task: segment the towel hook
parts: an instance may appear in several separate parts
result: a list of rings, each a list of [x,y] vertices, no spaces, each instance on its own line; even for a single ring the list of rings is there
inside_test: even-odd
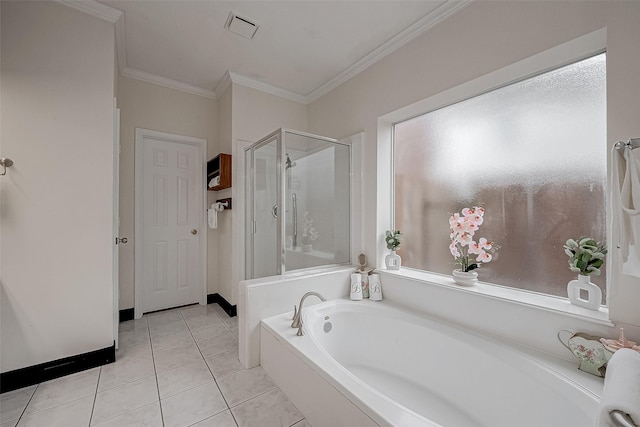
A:
[[[632,138],[625,142],[623,141],[619,141],[614,144],[614,147],[619,150],[626,148],[628,148],[632,150],[640,147],[640,138]]]
[[[6,169],[7,167],[11,167],[14,163],[11,159],[7,158],[0,158],[0,166],[4,167],[2,173],[0,173],[0,176],[6,175]]]

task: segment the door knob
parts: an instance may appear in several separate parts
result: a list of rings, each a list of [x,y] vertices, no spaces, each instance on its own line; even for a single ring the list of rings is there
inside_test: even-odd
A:
[[[6,169],[7,167],[11,167],[14,163],[11,159],[2,157],[4,158],[0,158],[0,166],[4,167],[3,168],[3,171],[0,175],[5,175],[6,173]]]
[[[192,235],[196,235],[198,233],[197,229],[192,229],[191,232]]]
[[[126,244],[128,241],[129,240],[125,237],[123,238],[116,238],[116,244],[123,243],[121,244]]]

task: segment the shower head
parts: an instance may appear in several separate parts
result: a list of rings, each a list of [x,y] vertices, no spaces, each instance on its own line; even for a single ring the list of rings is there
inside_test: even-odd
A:
[[[285,170],[286,170],[295,166],[296,166],[296,162],[292,162],[290,158],[288,153],[286,153],[286,163]]]

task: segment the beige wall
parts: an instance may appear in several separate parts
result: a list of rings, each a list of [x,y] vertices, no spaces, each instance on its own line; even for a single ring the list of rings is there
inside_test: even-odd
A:
[[[233,84],[233,136],[234,140],[256,141],[279,128],[289,128],[302,131],[306,131],[308,127],[308,107],[302,104],[244,86]]]
[[[386,184],[378,181],[376,162],[389,161],[377,155],[377,121],[378,117],[466,82],[568,41],[602,28],[607,28],[607,68],[608,144],[640,135],[640,122],[638,118],[638,101],[640,97],[640,52],[637,45],[640,38],[640,2],[631,1],[551,2],[474,2],[453,16],[313,103],[309,107],[309,132],[340,137],[365,129],[365,183],[365,245],[367,254],[376,254],[380,228],[389,227],[383,213],[390,208],[376,198],[377,187]],[[637,279],[613,275],[610,305],[612,318],[640,326],[640,311],[636,309],[640,296],[640,285]]]
[[[216,289],[217,294],[223,286],[222,277],[229,277],[226,272],[230,267],[219,262],[219,258],[227,259],[224,252],[229,252],[231,244],[231,223],[230,219],[231,213],[227,211],[218,214],[218,227],[214,230],[208,228],[208,244],[209,248],[208,261],[208,281],[210,289]],[[232,88],[231,86],[217,99],[218,127],[218,148],[215,153],[211,153],[211,158],[219,153],[234,154],[231,147],[232,135]],[[231,189],[208,192],[208,206],[223,198],[232,197]],[[232,158],[232,186],[236,186],[240,182],[236,174],[237,167],[234,167],[238,159]]]
[[[0,260],[1,312],[1,371],[5,372],[113,346],[113,282],[112,278],[113,160],[114,26],[54,2],[1,2],[1,155],[16,162],[1,179],[1,256]]]
[[[119,267],[120,295],[120,309],[132,308],[134,304],[134,271],[135,233],[134,192],[135,186],[134,175],[135,127],[206,139],[208,143],[207,150],[207,160],[212,157],[219,151],[217,118],[217,104],[215,100],[187,93],[126,77],[120,76],[118,84],[118,105],[121,110],[120,142],[121,146],[120,165],[120,237],[128,237],[128,243],[120,247]],[[216,245],[208,241],[208,294],[219,292],[215,281],[210,278],[216,274]]]

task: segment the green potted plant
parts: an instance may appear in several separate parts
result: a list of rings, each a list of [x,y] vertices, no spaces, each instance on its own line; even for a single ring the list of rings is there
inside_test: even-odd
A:
[[[571,303],[580,306],[593,310],[599,310],[602,297],[602,291],[598,286],[590,282],[589,276],[592,274],[597,276],[601,274],[600,268],[603,266],[607,252],[606,245],[597,241],[592,238],[583,236],[577,239],[568,239],[564,246],[565,253],[569,256],[568,264],[571,271],[579,274],[577,279],[569,282],[567,288],[568,297]],[[582,290],[586,292],[587,299],[581,297]]]
[[[387,230],[385,233],[385,241],[387,249],[391,250],[391,254],[387,255],[385,258],[386,269],[390,270],[399,270],[401,266],[401,257],[395,253],[399,248],[402,242],[403,236],[400,230]]]

